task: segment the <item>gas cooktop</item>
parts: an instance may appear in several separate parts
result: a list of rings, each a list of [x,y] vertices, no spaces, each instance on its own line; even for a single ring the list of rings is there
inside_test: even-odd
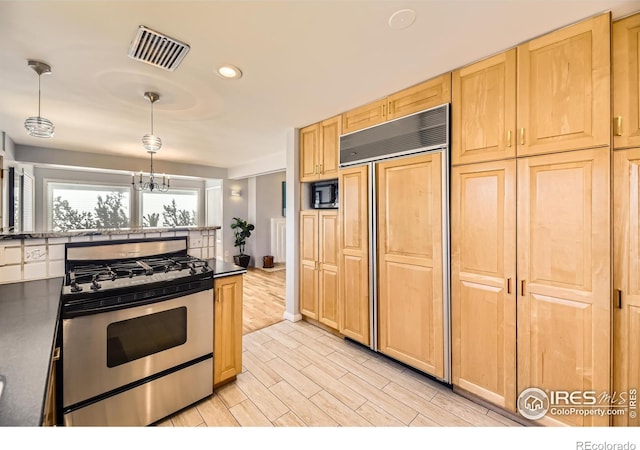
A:
[[[70,243],[65,245],[65,282],[62,290],[63,306],[89,299],[97,299],[112,296],[128,296],[135,293],[137,297],[146,297],[157,294],[160,288],[163,292],[178,289],[177,285],[182,285],[201,280],[213,279],[213,270],[204,259],[188,255],[186,237],[171,238],[109,241],[100,242]]]

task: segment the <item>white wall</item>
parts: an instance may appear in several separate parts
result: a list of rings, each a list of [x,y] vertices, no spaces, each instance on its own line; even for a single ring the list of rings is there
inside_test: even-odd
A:
[[[282,218],[282,184],[286,179],[286,171],[255,177],[256,183],[256,201],[255,224],[256,228],[254,246],[255,265],[262,268],[263,260],[263,256],[271,254],[270,241],[270,226],[271,218]]]
[[[239,250],[234,246],[234,240],[233,233],[230,227],[234,216],[248,221],[248,180],[232,180],[224,179],[222,184],[223,215],[220,233],[222,233],[223,258],[225,261],[233,263],[233,256],[239,254]],[[240,190],[242,196],[236,197],[231,196],[231,189]],[[253,238],[252,235],[247,242],[248,245]]]

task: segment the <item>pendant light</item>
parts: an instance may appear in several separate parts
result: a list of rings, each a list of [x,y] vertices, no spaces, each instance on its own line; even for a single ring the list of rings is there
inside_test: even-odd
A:
[[[38,117],[30,117],[26,119],[24,125],[27,132],[30,136],[41,138],[51,138],[54,134],[55,127],[51,121],[45,118],[40,116],[41,102],[41,88],[40,83],[41,75],[51,73],[51,67],[47,64],[43,62],[32,60],[28,60],[28,66],[32,68],[38,75]]]
[[[145,92],[144,96],[150,101],[151,105],[151,134],[145,134],[142,139],[143,145],[148,152],[155,153],[161,148],[162,144],[160,137],[153,134],[153,104],[159,100],[159,94],[154,92]]]
[[[145,92],[144,96],[151,102],[151,133],[143,136],[142,141],[144,147],[150,155],[151,162],[148,182],[144,180],[142,171],[140,172],[138,180],[136,180],[136,175],[132,173],[131,185],[135,191],[142,191],[147,190],[153,192],[153,191],[164,192],[168,191],[170,187],[170,179],[163,174],[162,177],[162,185],[157,180],[156,182],[153,165],[153,156],[161,147],[162,143],[160,137],[153,134],[153,104],[159,100],[159,94],[154,92]]]

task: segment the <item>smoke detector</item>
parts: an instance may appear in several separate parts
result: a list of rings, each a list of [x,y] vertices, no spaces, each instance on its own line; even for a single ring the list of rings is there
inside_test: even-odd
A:
[[[129,48],[128,57],[170,71],[174,71],[184,58],[190,49],[189,45],[155,31],[140,24]]]

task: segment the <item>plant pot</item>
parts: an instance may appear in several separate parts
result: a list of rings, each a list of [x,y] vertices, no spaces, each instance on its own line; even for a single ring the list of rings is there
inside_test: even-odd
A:
[[[234,260],[235,264],[245,268],[247,268],[249,264],[250,260],[250,255],[247,255],[244,254],[240,255],[234,255]]]

